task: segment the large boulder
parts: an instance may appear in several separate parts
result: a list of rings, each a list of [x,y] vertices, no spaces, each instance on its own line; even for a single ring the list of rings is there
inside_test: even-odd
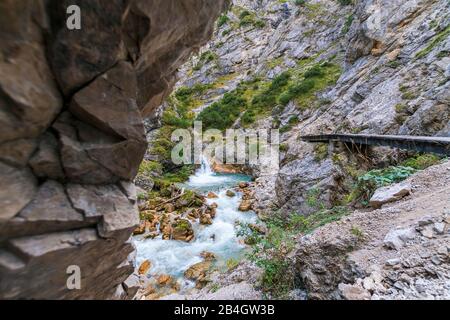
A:
[[[397,201],[411,193],[411,186],[409,182],[404,182],[396,184],[390,186],[382,187],[376,190],[374,194],[371,198],[369,202],[370,205],[375,208],[380,208],[384,204],[391,202]]]

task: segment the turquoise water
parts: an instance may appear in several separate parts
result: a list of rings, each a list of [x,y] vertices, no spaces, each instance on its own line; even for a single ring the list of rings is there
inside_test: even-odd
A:
[[[193,224],[195,239],[189,243],[172,240],[163,240],[159,237],[154,239],[135,238],[134,241],[137,248],[137,264],[141,263],[147,259],[153,263],[149,273],[151,277],[160,274],[168,274],[177,278],[181,286],[181,290],[193,287],[193,283],[184,279],[183,274],[190,266],[203,260],[200,256],[201,252],[206,251],[214,253],[217,257],[217,265],[223,265],[227,259],[240,257],[245,246],[237,235],[237,227],[239,223],[256,223],[257,215],[253,212],[240,212],[238,208],[242,195],[236,191],[236,196],[231,198],[225,195],[226,190],[235,187],[239,182],[250,181],[251,177],[240,174],[215,174],[206,162],[182,187],[204,193],[214,191],[219,197],[214,199],[207,199],[208,203],[218,203],[217,212],[212,225],[206,226],[197,223]]]

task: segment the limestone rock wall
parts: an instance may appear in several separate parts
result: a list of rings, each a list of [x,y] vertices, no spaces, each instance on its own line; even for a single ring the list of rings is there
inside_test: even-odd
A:
[[[133,293],[130,287],[122,284],[134,270],[133,257],[134,248],[129,239],[132,231],[139,222],[133,180],[147,147],[143,122],[170,92],[174,83],[176,70],[188,57],[191,52],[206,42],[212,32],[214,21],[227,4],[227,0],[99,0],[93,1],[69,0],[3,0],[0,4],[0,165],[0,298],[87,298],[131,297]],[[71,31],[66,28],[66,8],[74,3],[81,7],[82,29]],[[67,267],[71,265],[79,265],[82,277],[80,290],[67,290]]]

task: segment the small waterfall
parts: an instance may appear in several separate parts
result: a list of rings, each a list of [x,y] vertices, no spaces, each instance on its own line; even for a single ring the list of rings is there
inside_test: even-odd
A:
[[[175,277],[181,286],[181,292],[187,292],[194,287],[194,283],[185,279],[183,275],[188,268],[196,263],[203,261],[201,253],[205,251],[214,253],[217,258],[216,265],[223,268],[229,258],[237,258],[242,254],[245,247],[237,233],[237,221],[244,223],[255,223],[258,218],[254,212],[240,212],[238,209],[242,194],[236,191],[236,196],[230,197],[226,195],[226,190],[235,186],[242,181],[249,181],[250,177],[238,174],[221,175],[212,171],[210,163],[206,157],[202,157],[201,166],[182,187],[206,193],[213,190],[219,197],[212,199],[207,199],[207,203],[212,204],[213,202],[217,204],[216,215],[211,225],[202,225],[198,222],[193,223],[195,239],[189,243],[172,240],[163,240],[161,235],[153,239],[136,236],[134,242],[137,248],[137,262],[139,266],[144,260],[149,259],[152,264],[149,274],[153,277],[163,274],[168,274]]]
[[[198,173],[200,175],[209,176],[213,175],[213,172],[210,165],[208,159],[206,158],[208,157],[202,156],[201,165],[201,167]]]
[[[216,174],[212,169],[207,157],[203,155],[201,159],[201,164],[200,168],[196,171],[194,175],[190,177],[188,184],[192,187],[207,188],[212,185],[216,186],[222,182],[226,181],[226,177],[221,176]]]

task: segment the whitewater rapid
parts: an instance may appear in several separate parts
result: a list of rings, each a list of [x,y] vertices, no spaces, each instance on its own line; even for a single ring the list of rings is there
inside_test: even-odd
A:
[[[137,248],[137,264],[139,265],[145,260],[150,260],[152,264],[150,275],[167,274],[176,278],[181,286],[181,290],[192,287],[192,283],[183,278],[184,271],[194,264],[203,260],[200,256],[201,252],[205,251],[214,253],[217,258],[217,265],[223,265],[230,258],[239,258],[245,246],[237,235],[237,231],[240,223],[254,223],[258,220],[256,214],[252,212],[240,212],[238,208],[242,195],[237,191],[235,197],[228,197],[225,191],[244,181],[249,181],[250,177],[238,174],[217,174],[212,171],[208,162],[203,159],[201,168],[195,173],[183,187],[205,193],[211,191],[216,192],[218,198],[206,200],[210,204],[214,202],[218,205],[215,217],[211,225],[202,225],[197,222],[193,224],[195,239],[189,243],[172,240],[162,240],[161,236],[154,239],[135,238],[134,242]]]

